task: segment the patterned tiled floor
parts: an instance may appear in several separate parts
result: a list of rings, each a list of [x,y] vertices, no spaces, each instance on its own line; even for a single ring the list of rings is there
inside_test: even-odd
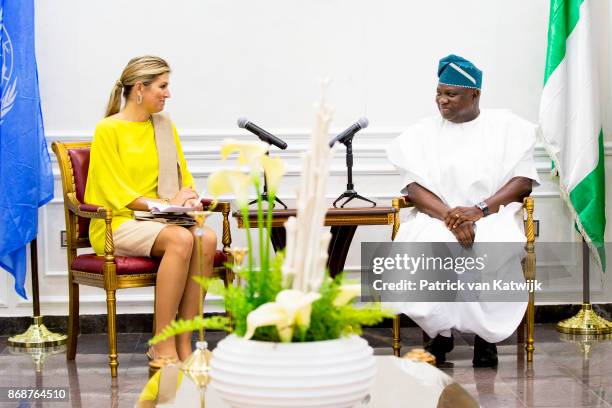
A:
[[[523,356],[518,357],[515,336],[498,345],[500,363],[497,369],[475,369],[471,367],[473,336],[455,333],[455,350],[448,355],[448,360],[441,368],[450,375],[478,400],[482,407],[612,407],[612,341],[590,341],[587,345],[561,338],[551,325],[536,325],[536,351],[532,368],[527,366]],[[111,381],[106,354],[107,345],[105,334],[80,335],[77,356],[75,362],[66,362],[64,352],[46,357],[41,372],[37,373],[31,356],[15,352],[6,346],[7,336],[0,336],[0,387],[54,387],[69,387],[70,402],[59,402],[43,404],[52,408],[69,407],[133,407],[141,390],[147,379],[147,360],[144,354],[149,334],[118,334],[118,343],[120,364],[118,379]],[[391,354],[391,329],[383,328],[366,329],[365,335],[377,354]],[[403,353],[422,344],[421,331],[415,328],[402,328]],[[209,332],[206,337],[212,349],[225,334],[220,332]],[[0,407],[26,407],[30,405],[0,402]]]

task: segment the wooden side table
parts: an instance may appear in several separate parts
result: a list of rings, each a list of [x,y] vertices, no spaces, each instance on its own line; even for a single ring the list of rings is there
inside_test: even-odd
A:
[[[330,276],[334,277],[343,270],[349,249],[356,230],[359,225],[393,225],[397,209],[392,207],[370,207],[366,208],[330,208],[326,214],[325,221],[325,226],[331,226],[331,238],[328,251],[328,264]],[[271,240],[275,250],[284,248],[286,244],[286,235],[284,225],[288,218],[296,215],[297,209],[274,209],[272,216],[272,223]],[[249,213],[249,223],[252,229],[257,226],[257,211],[252,209]],[[233,215],[237,220],[239,228],[244,228],[241,212],[234,212]]]

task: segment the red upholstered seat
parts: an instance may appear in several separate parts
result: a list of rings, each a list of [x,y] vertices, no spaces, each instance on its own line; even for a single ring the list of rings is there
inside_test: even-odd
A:
[[[225,266],[225,263],[229,262],[228,261],[228,257],[226,253],[222,250],[217,250],[215,254],[214,263],[213,262],[213,267],[220,267]]]
[[[159,259],[143,257],[137,257],[115,256],[116,270],[117,275],[129,275],[149,273],[156,273],[159,265]],[[73,270],[91,273],[103,274],[103,269],[105,260],[104,256],[98,256],[94,254],[84,254],[76,257],[70,266]],[[221,250],[217,250],[215,256],[214,263],[214,267],[222,267],[227,260],[227,255]]]
[[[159,265],[159,260],[154,258],[138,257],[115,256],[116,270],[117,275],[125,275],[151,273],[155,273]],[[72,263],[71,268],[77,271],[102,274],[104,266],[105,260],[104,256],[98,256],[94,254],[84,254],[76,257]]]

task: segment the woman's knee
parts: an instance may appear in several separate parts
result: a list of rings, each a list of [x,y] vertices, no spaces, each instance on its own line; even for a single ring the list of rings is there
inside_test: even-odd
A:
[[[211,250],[216,250],[217,244],[217,236],[215,232],[211,229],[210,228],[206,228],[202,237],[202,248],[206,250],[206,249]]]
[[[190,232],[190,231],[182,227],[173,226],[169,226],[162,231],[167,233],[164,235],[167,242],[166,249],[166,253],[171,252],[175,255],[177,255],[185,259],[189,259],[192,253],[194,238]]]
[[[216,250],[217,244],[217,236],[215,232],[208,226],[204,226],[203,232],[201,238],[201,243],[202,249],[206,252],[208,252]],[[192,228],[192,232],[194,236],[194,248],[198,241],[197,236],[197,230]]]

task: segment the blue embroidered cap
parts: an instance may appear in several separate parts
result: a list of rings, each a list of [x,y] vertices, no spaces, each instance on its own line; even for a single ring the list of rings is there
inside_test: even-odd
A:
[[[469,88],[481,89],[482,81],[482,71],[469,61],[461,57],[452,54],[439,60],[438,75],[440,84]]]

